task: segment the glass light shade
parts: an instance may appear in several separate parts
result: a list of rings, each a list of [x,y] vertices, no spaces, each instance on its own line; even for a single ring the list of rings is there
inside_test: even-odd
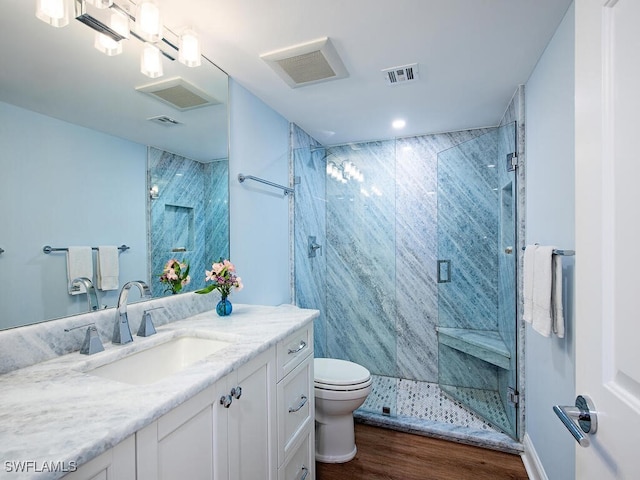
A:
[[[161,40],[163,27],[159,8],[155,0],[143,0],[137,5],[136,12],[136,31],[141,37],[150,42],[156,42]]]
[[[113,0],[84,0],[88,3],[91,4],[100,9],[110,8],[113,4]]]
[[[95,37],[94,46],[96,49],[109,56],[113,56],[122,53],[122,46],[121,42],[116,42],[111,38],[101,33],[96,32]]]
[[[56,27],[65,27],[69,22],[69,5],[67,0],[37,0],[36,5],[36,17],[44,22]]]
[[[191,29],[187,29],[179,36],[179,51],[178,60],[185,65],[189,67],[196,67],[201,65],[201,53],[200,42],[197,33]]]
[[[151,78],[157,78],[163,75],[163,69],[160,50],[156,47],[152,45],[146,45],[143,50],[141,58],[141,72],[145,75]]]
[[[116,32],[126,38],[129,38],[130,34],[129,20],[128,16],[124,13],[116,10],[114,10],[110,18],[110,27]]]

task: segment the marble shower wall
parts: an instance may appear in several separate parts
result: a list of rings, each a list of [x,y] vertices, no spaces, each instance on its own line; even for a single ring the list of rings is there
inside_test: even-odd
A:
[[[301,178],[296,188],[295,209],[295,292],[298,306],[321,309],[316,338],[316,355],[347,359],[360,363],[377,375],[438,383],[438,285],[436,281],[436,264],[438,252],[438,196],[437,185],[438,153],[485,135],[488,141],[478,140],[484,148],[495,148],[495,128],[472,130],[326,148],[311,148],[312,141],[293,143],[294,176]],[[482,316],[475,315],[486,328],[497,329],[497,262],[495,250],[497,244],[496,173],[489,168],[464,163],[460,165],[451,164],[445,169],[451,177],[466,178],[449,187],[461,190],[471,204],[477,203],[468,193],[488,191],[487,202],[494,202],[491,212],[470,220],[458,208],[446,219],[452,226],[449,245],[457,245],[456,233],[476,228],[475,237],[492,237],[472,245],[458,245],[453,265],[460,276],[465,278],[465,286],[447,301],[449,326],[467,326],[457,318],[461,313],[483,311]],[[327,161],[340,165],[351,161],[363,174],[364,182],[337,182],[325,175]],[[322,257],[307,258],[307,238],[316,234],[322,247]],[[469,260],[469,254],[481,254],[487,248],[493,248],[491,258],[478,267]],[[477,182],[470,180],[469,167],[475,171]],[[303,133],[294,127],[294,138],[305,137]],[[481,202],[480,211],[488,210],[487,204]],[[480,301],[488,303],[484,308],[477,305]]]
[[[154,296],[166,295],[165,286],[158,281],[166,262],[172,258],[190,263],[191,282],[184,291],[192,291],[204,287],[205,268],[210,268],[212,263],[221,257],[228,258],[229,219],[228,210],[228,161],[221,161],[202,163],[151,147],[149,147],[148,176],[149,186],[157,185],[159,190],[158,198],[150,200],[149,257],[151,288]],[[186,251],[172,251],[183,247]]]

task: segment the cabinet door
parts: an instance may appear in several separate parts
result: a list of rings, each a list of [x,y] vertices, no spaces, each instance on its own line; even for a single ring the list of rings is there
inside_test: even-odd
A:
[[[211,480],[213,476],[213,433],[214,428],[213,417],[214,387],[210,387],[136,433],[137,480],[182,480],[186,478],[190,480]]]
[[[66,480],[135,480],[136,476],[135,439],[131,436],[112,448],[78,468],[75,472],[70,473],[63,478]]]
[[[234,398],[231,406],[227,409],[228,417],[228,437],[229,479],[234,480],[274,480],[277,470],[276,458],[275,387],[275,349],[273,347],[240,367],[228,377],[234,381],[232,388],[242,388],[240,398]]]

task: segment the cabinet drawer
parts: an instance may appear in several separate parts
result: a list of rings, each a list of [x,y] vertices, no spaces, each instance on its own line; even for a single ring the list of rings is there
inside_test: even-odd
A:
[[[278,464],[281,465],[295,446],[304,429],[313,423],[314,415],[314,393],[312,385],[313,371],[313,358],[310,354],[283,380],[277,385],[278,425]]]
[[[277,381],[279,381],[295,368],[301,361],[313,351],[313,325],[309,324],[294,333],[278,343],[277,348]]]
[[[302,440],[285,464],[278,471],[278,480],[311,480],[315,479],[315,450],[313,438],[314,432],[314,428],[308,428]]]

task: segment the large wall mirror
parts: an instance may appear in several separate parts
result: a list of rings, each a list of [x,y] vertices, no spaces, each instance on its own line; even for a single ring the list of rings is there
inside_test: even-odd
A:
[[[55,28],[35,18],[36,0],[4,0],[0,17],[0,36],[4,45],[0,73],[0,224],[0,270],[4,278],[0,290],[0,330],[88,311],[87,294],[70,295],[67,274],[67,247],[72,246],[128,246],[118,256],[119,288],[128,280],[145,280],[151,284],[154,297],[168,294],[157,280],[169,258],[190,262],[193,281],[187,291],[199,287],[204,278],[204,268],[220,256],[228,255],[228,76],[205,57],[199,67],[188,67],[175,60],[177,53],[169,44],[178,38],[172,33],[183,26],[165,23],[167,40],[160,45],[167,54],[162,57],[163,76],[152,79],[141,73],[140,58],[144,43],[135,37],[123,40],[123,52],[110,57],[94,48],[96,31],[73,18],[65,28]],[[98,290],[101,306],[115,307],[119,289]],[[50,254],[42,250],[46,245],[55,248]],[[115,2],[131,9],[129,1]],[[106,13],[95,9],[96,18]],[[93,254],[94,279],[97,268]]]

